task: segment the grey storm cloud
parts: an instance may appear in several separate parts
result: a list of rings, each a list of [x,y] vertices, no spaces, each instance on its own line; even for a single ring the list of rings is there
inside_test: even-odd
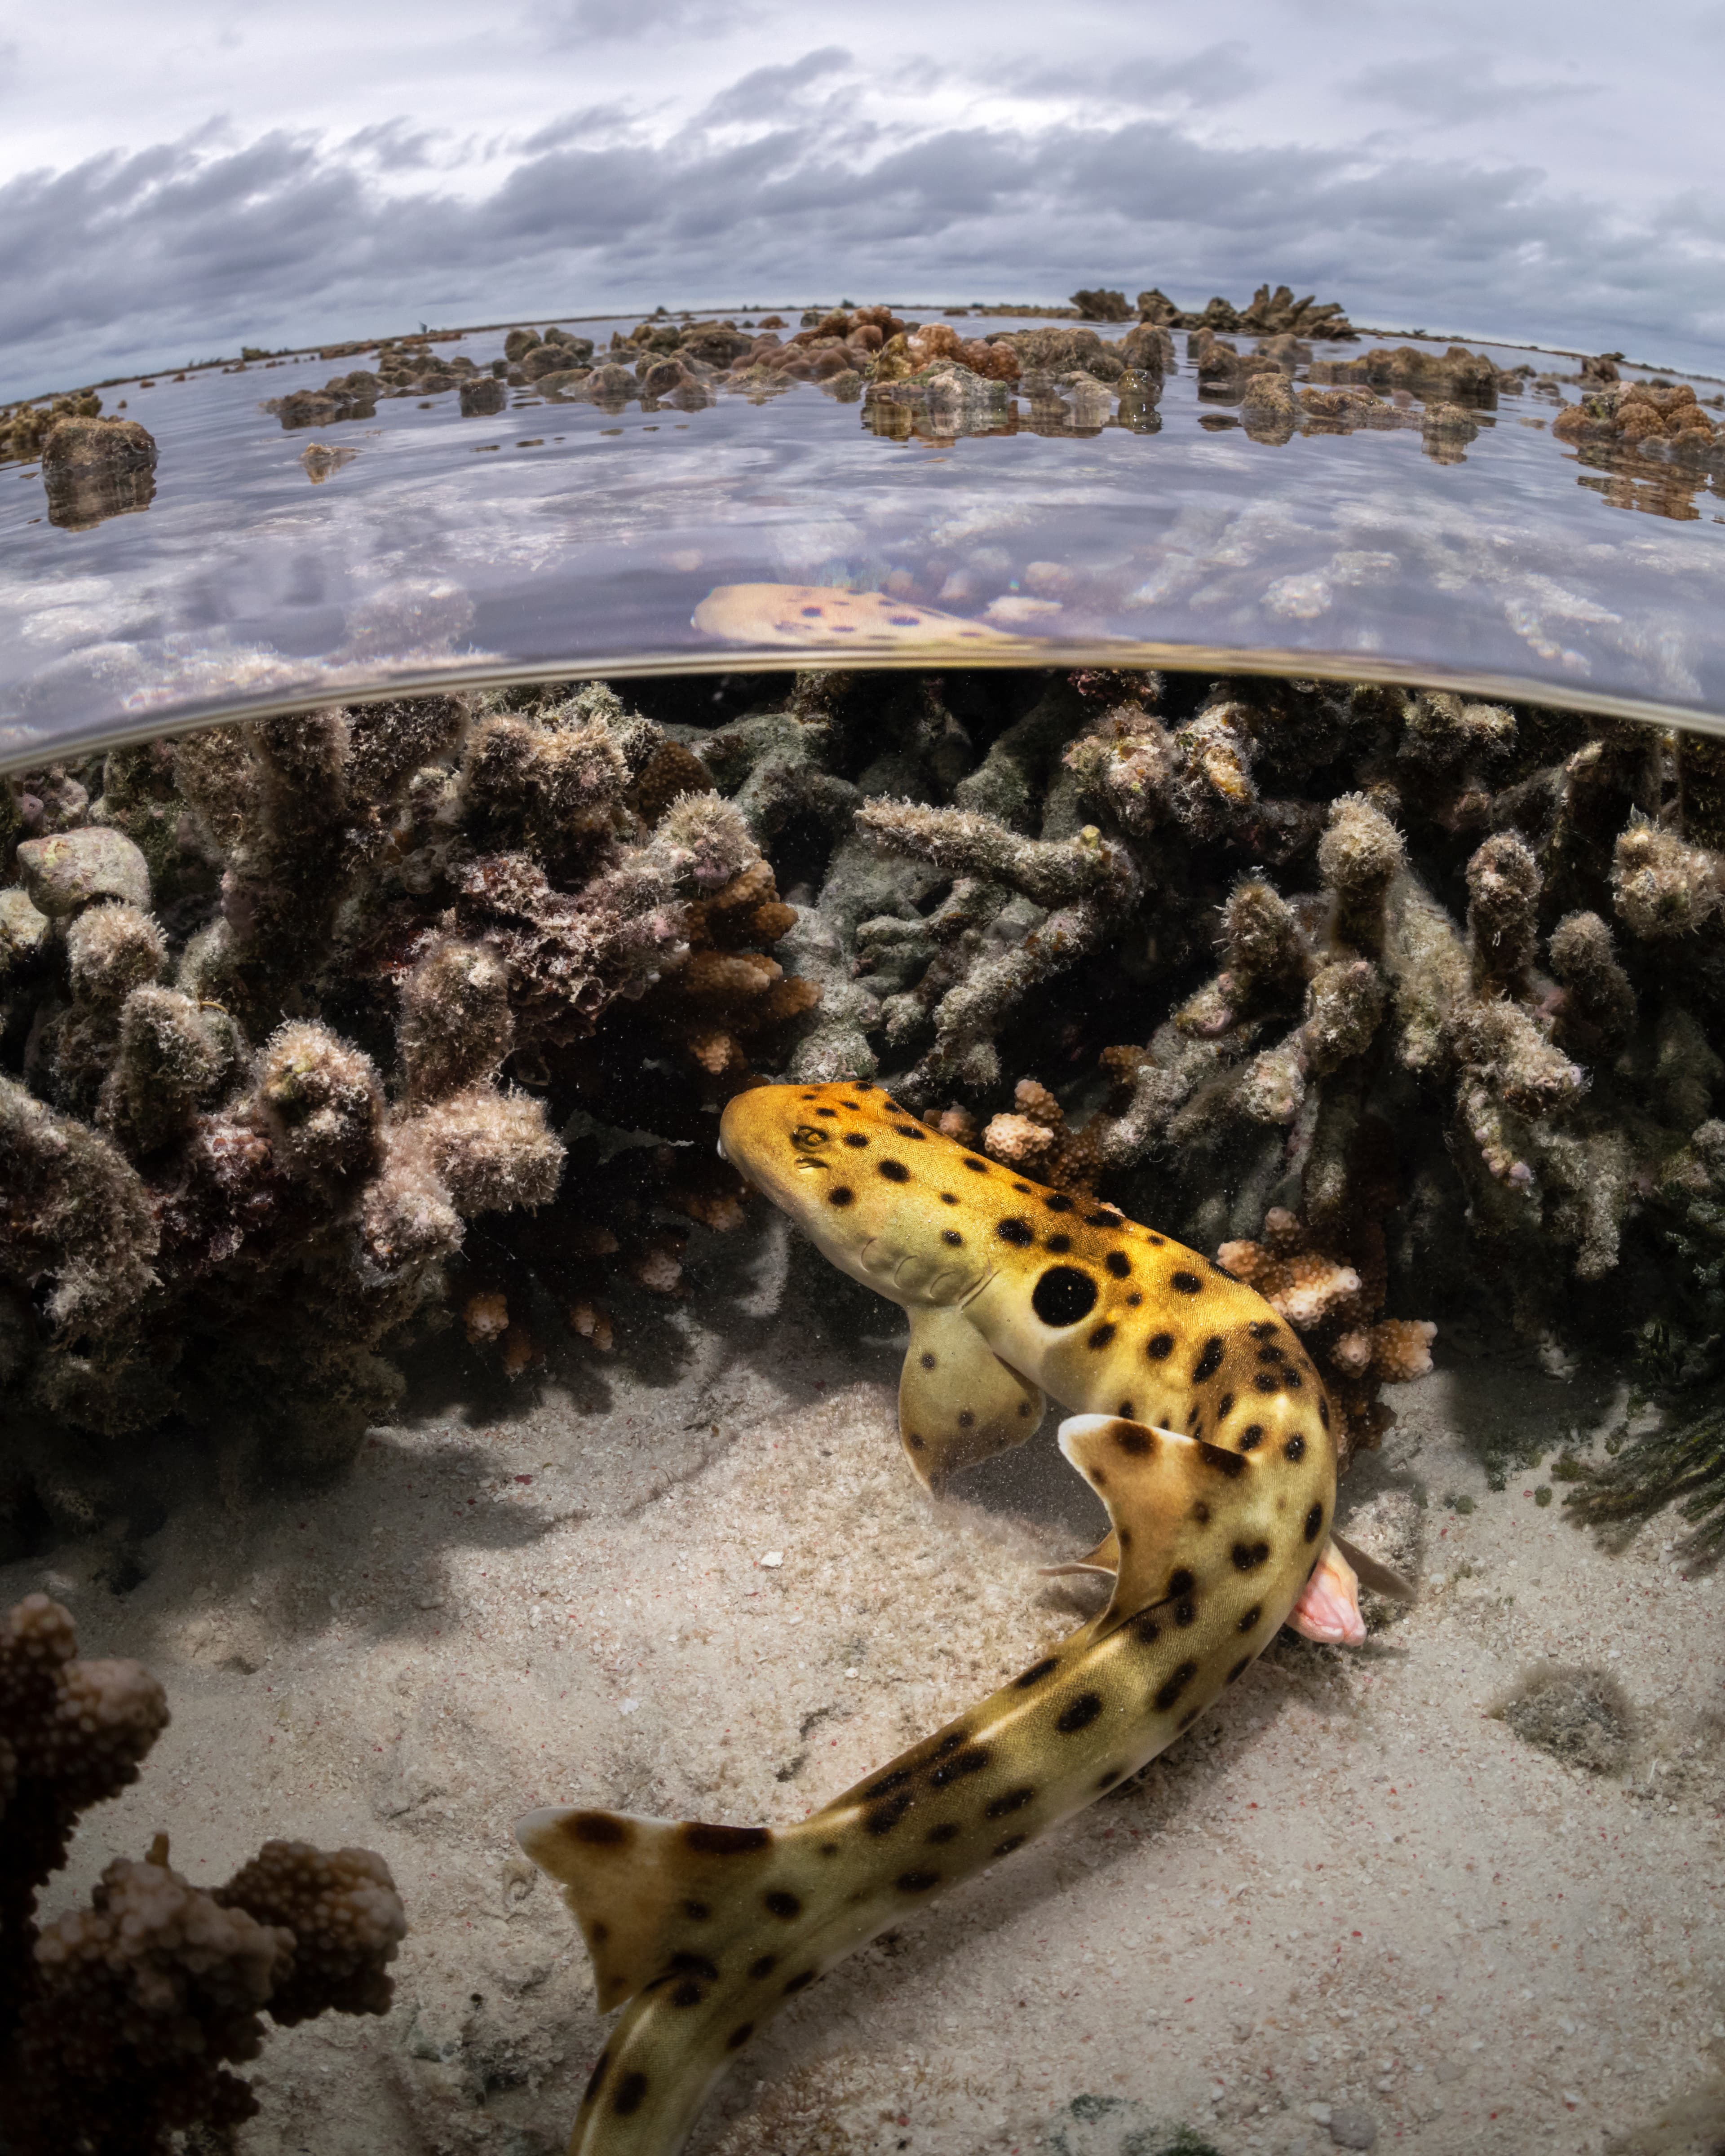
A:
[[[0,394],[21,394],[235,350],[242,341],[275,346],[442,323],[683,305],[875,295],[915,300],[1060,298],[1079,285],[1161,285],[1189,305],[1271,279],[1343,299],[1358,319],[1544,337],[1594,348],[1654,346],[1676,364],[1718,331],[1697,265],[1717,244],[1720,205],[1694,192],[1638,221],[1548,184],[1537,166],[1420,155],[1409,141],[1343,157],[1328,146],[1205,141],[1173,119],[1141,113],[1107,124],[938,126],[917,133],[855,115],[839,126],[827,91],[853,62],[835,45],[744,74],[662,139],[619,106],[588,107],[529,136],[497,177],[457,187],[425,135],[402,121],[341,141],[279,130],[235,145],[209,128],[180,141],[17,177],[0,187]],[[1207,64],[1221,75],[1240,62],[1219,46]]]
[[[754,11],[730,5],[728,0],[542,0],[531,12],[536,27],[551,49],[577,48],[592,40],[608,44],[634,44],[657,39],[671,33],[686,36],[715,33],[749,20]]]
[[[1500,80],[1475,51],[1460,49],[1379,64],[1356,74],[1344,86],[1356,95],[1391,105],[1415,119],[1442,126],[1469,125],[1521,112],[1531,105],[1584,98],[1597,94],[1597,85],[1546,80]]]
[[[741,78],[710,102],[701,119],[712,126],[771,118],[783,109],[784,102],[817,81],[850,67],[852,56],[845,48],[832,46],[809,52],[793,63],[758,68]]]

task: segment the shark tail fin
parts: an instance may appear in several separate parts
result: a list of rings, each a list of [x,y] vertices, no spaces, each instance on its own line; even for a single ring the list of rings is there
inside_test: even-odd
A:
[[[676,1964],[680,1952],[701,1958],[703,1927],[722,1893],[727,1899],[762,1861],[773,1840],[771,1830],[661,1820],[602,1810],[546,1806],[516,1821],[515,1836],[527,1856],[558,1883],[580,1927],[592,1960],[600,2012],[609,2011]]]

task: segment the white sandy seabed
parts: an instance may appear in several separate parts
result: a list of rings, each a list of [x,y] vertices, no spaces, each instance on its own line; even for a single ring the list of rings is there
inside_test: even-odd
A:
[[[87,1893],[103,1863],[168,1830],[177,1867],[213,1883],[270,1835],[377,1848],[391,1865],[412,1921],[387,2020],[332,2019],[273,2035],[253,2076],[264,2109],[240,2137],[244,2156],[552,2156],[603,2040],[580,1939],[557,1892],[515,1851],[511,1820],[546,1801],[742,1823],[794,1820],[1037,1658],[1095,1605],[1090,1591],[1038,1573],[1088,1541],[1100,1513],[1044,1432],[937,1506],[913,1485],[895,1440],[896,1316],[771,1228],[692,1268],[691,1301],[620,1322],[615,1357],[560,1345],[516,1394],[475,1379],[371,1435],[349,1477],[311,1496],[223,1502],[213,1473],[146,1545],[150,1576],[122,1598],[98,1584],[108,1551],[80,1544],[0,1571],[4,1603],[44,1585],[75,1611],[83,1652],[141,1656],[166,1681],[174,1719],[135,1789],[86,1820],[46,1913]],[[1145,1777],[855,1956],[759,2039],[711,2107],[691,2148],[716,2156],[1159,2156],[1179,2135],[1230,2156],[1372,2147],[1448,2152],[1711,2150],[1725,2131],[1725,1584],[1689,1567],[1668,1521],[1613,1555],[1532,1494],[1550,1478],[1536,1466],[1490,1490],[1482,1456],[1598,1441],[1621,1418],[1622,1389],[1609,1372],[1561,1380],[1450,1337],[1435,1375],[1394,1394],[1400,1424],[1343,1485],[1343,1531],[1420,1580],[1413,1609],[1375,1609],[1369,1644],[1349,1655],[1287,1635]],[[1493,1710],[1548,1666],[1594,1672],[1621,1708],[1599,1772],[1541,1749]]]

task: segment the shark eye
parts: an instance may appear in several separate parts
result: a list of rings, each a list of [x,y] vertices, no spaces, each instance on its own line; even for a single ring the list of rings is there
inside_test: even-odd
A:
[[[796,1127],[791,1133],[791,1144],[798,1152],[812,1152],[819,1150],[829,1142],[830,1134],[824,1129],[813,1125],[805,1124]]]

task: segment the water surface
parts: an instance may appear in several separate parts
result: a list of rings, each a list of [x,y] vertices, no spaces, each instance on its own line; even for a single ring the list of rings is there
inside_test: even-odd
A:
[[[1725,452],[1697,465],[1566,445],[1549,431],[1560,403],[1577,398],[1571,361],[1477,344],[1505,367],[1527,361],[1566,379],[1500,396],[1472,440],[1432,454],[1406,395],[1402,426],[1266,440],[1245,431],[1237,407],[1203,396],[1178,334],[1180,360],[1153,413],[1081,424],[1019,397],[1009,424],[975,435],[883,434],[872,412],[801,383],[765,399],[722,391],[702,409],[633,402],[620,409],[516,390],[501,414],[462,418],[457,393],[379,401],[372,414],[321,429],[287,430],[264,403],[371,362],[365,354],[200,373],[110,392],[160,444],[150,506],[75,530],[50,523],[37,465],[0,465],[0,760],[37,762],[48,749],[146,736],[214,716],[412,684],[685,667],[830,662],[831,644],[696,629],[695,610],[716,586],[780,583],[885,593],[1009,635],[987,655],[1047,664],[1105,651],[1115,661],[1389,676],[1707,723],[1725,707]],[[501,330],[439,346],[485,365],[502,352]],[[1358,357],[1369,339],[1313,347],[1313,360]],[[963,325],[967,336],[1016,326],[993,317]],[[571,323],[604,346],[614,325]],[[926,639],[905,660],[939,663]]]

